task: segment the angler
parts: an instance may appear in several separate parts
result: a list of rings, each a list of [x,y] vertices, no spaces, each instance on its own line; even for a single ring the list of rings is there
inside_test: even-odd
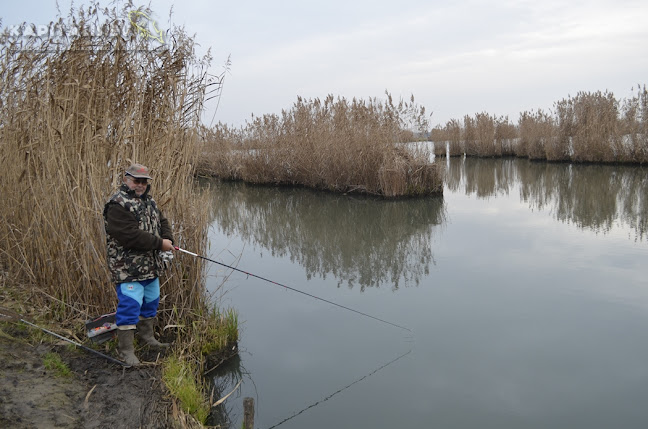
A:
[[[106,204],[103,213],[107,242],[108,264],[117,291],[118,303],[115,318],[117,329],[118,345],[117,352],[120,359],[132,366],[137,366],[141,363],[134,353],[134,335],[136,331],[141,339],[147,344],[154,347],[168,347],[167,343],[160,343],[154,336],[154,323],[156,318],[160,294],[160,283],[158,278],[165,268],[163,252],[174,251],[172,231],[170,225],[149,193],[151,188],[148,182],[151,178],[148,168],[140,164],[133,164],[126,169],[121,186],[110,198]]]

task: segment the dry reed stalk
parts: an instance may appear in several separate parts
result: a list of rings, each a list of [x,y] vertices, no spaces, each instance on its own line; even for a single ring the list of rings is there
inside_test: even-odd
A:
[[[574,99],[568,98],[567,102],[573,114],[571,160],[579,162],[614,162],[621,149],[620,145],[621,141],[618,129],[618,104],[613,95],[608,92],[603,93],[599,92],[593,93],[579,92]]]
[[[205,171],[224,179],[239,179],[253,183],[299,185],[338,192],[358,192],[389,196],[399,196],[408,189],[425,189],[424,193],[436,193],[440,188],[441,176],[435,165],[429,168],[438,174],[426,174],[427,184],[417,184],[415,188],[402,185],[403,176],[407,181],[412,175],[408,173],[418,167],[424,155],[418,154],[403,158],[396,149],[396,143],[411,141],[414,128],[421,136],[428,125],[424,109],[416,106],[414,101],[394,103],[388,93],[386,101],[336,98],[330,95],[323,100],[298,98],[290,110],[284,110],[281,115],[266,115],[254,118],[239,130],[230,130],[220,125],[206,133],[204,150],[225,152],[212,158],[223,165],[205,166]],[[401,167],[402,162],[410,163]]]
[[[434,143],[434,155],[437,157],[446,157],[447,155],[447,144],[445,140],[442,141]]]
[[[498,146],[495,140],[495,118],[486,112],[475,114],[475,125],[476,139],[474,149],[476,156],[487,157],[501,156],[502,154],[501,147]]]
[[[501,142],[496,139],[496,122],[494,117],[484,112],[476,114],[474,118],[467,116],[464,117],[464,135],[465,151],[467,156],[487,157],[502,156],[502,151]]]
[[[515,149],[515,155],[521,157],[527,157],[533,160],[541,160],[546,159],[546,146],[552,140],[555,133],[552,117],[540,109],[538,111],[532,112],[523,112],[520,117],[518,124],[520,139],[519,143]]]
[[[621,102],[617,101],[612,93],[599,91],[594,93],[579,92],[575,98],[569,97],[554,103],[554,113],[548,113],[541,110],[521,113],[516,127],[505,117],[496,117],[481,112],[473,117],[465,115],[462,121],[452,120],[447,122],[443,130],[437,127],[433,131],[433,141],[448,141],[449,156],[462,155],[484,157],[515,155],[535,160],[588,162],[616,162],[645,164],[648,160],[648,91],[645,86],[638,86],[636,95]]]
[[[648,163],[648,91],[645,86],[638,85],[637,94],[631,98],[624,101],[622,111],[622,144],[620,160],[626,162],[638,163],[643,164]]]
[[[509,122],[508,116],[503,116],[495,118],[495,139],[496,151],[499,147],[502,156],[509,156],[514,155],[514,147],[518,138],[518,132],[516,126]]]
[[[439,157],[443,157],[447,156],[448,141],[447,134],[444,128],[441,128],[437,126],[431,130],[428,140],[434,143],[434,152],[435,156]]]
[[[452,119],[446,123],[445,127],[446,137],[448,141],[448,156],[463,156],[465,152],[464,144],[463,144],[461,136],[462,132],[461,124],[458,120]]]
[[[131,31],[127,37],[105,34],[91,39],[77,36],[67,48],[56,48],[46,41],[39,45],[37,39],[22,45],[9,39],[6,31],[1,39],[2,60],[0,67],[2,103],[0,110],[0,161],[3,171],[0,180],[4,199],[0,237],[6,245],[0,252],[0,261],[15,281],[42,292],[34,294],[36,305],[49,305],[51,297],[93,315],[114,309],[116,297],[107,269],[102,209],[106,200],[121,181],[124,169],[131,161],[148,165],[154,174],[153,193],[160,207],[172,222],[177,240],[184,246],[200,253],[206,247],[207,201],[193,189],[192,180],[197,152],[195,133],[205,93],[205,73],[201,70],[206,64],[193,56],[193,40],[175,28],[165,44],[155,48],[148,40]],[[204,304],[202,265],[180,257],[163,283],[161,310],[162,324],[173,324],[190,313],[191,309]],[[68,28],[104,23],[122,28],[128,23],[117,10],[79,9],[78,25],[67,21]],[[69,307],[63,307],[54,316],[65,318],[78,317]]]
[[[545,152],[547,161],[566,161],[570,160],[572,147],[572,136],[574,132],[574,113],[572,104],[569,100],[564,99],[554,103],[556,120],[556,136],[545,144]]]
[[[478,152],[476,147],[477,143],[476,127],[475,120],[471,117],[469,115],[465,115],[463,119],[463,129],[462,138],[464,145],[464,151],[466,156],[476,156]]]

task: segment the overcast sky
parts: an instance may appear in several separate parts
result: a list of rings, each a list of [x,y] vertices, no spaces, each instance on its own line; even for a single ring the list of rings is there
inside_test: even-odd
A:
[[[430,113],[432,125],[484,111],[497,115],[507,115],[515,123],[520,112],[533,109],[551,109],[554,102],[580,91],[610,90],[620,99],[632,96],[631,87],[648,83],[648,2],[619,0],[557,1],[553,0],[433,1],[334,0],[311,2],[305,0],[275,1],[256,1],[161,0],[152,2],[151,7],[160,26],[170,28],[169,13],[173,5],[172,24],[185,26],[188,33],[195,34],[202,51],[211,48],[213,73],[220,74],[229,55],[232,61],[215,121],[240,126],[253,114],[278,113],[283,109],[289,109],[299,95],[308,98],[324,98],[328,94],[350,98],[383,97],[386,89],[395,97],[409,98],[411,94]],[[55,0],[3,2],[0,13],[4,27],[25,22],[37,25],[47,24],[56,18]],[[211,103],[204,116],[209,125],[216,106]],[[69,10],[69,1],[59,0],[62,10]]]

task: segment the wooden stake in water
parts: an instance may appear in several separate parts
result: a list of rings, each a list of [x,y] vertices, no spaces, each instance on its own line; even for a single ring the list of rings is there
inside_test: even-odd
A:
[[[243,425],[244,429],[254,429],[254,399],[250,397],[246,397],[243,402],[244,412],[244,418]]]

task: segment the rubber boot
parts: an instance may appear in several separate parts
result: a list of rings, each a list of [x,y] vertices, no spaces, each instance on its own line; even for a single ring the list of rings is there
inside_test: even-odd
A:
[[[118,343],[117,352],[118,357],[128,365],[136,367],[140,365],[139,359],[135,356],[134,351],[134,336],[135,330],[133,329],[121,330],[123,329],[118,329],[117,332]]]
[[[169,347],[169,343],[162,343],[155,339],[154,334],[154,326],[155,318],[153,317],[151,318],[141,318],[137,326],[138,334],[147,345],[154,347],[161,348],[165,348]]]

